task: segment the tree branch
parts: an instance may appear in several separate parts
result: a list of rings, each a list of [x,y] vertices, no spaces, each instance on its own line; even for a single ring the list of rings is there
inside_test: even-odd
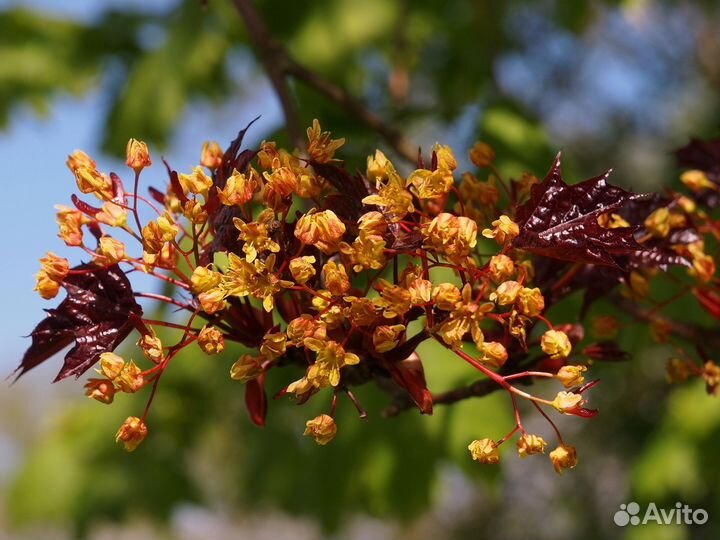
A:
[[[445,405],[452,404],[473,397],[481,397],[503,388],[494,381],[486,378],[487,379],[481,379],[469,385],[461,387],[442,393],[433,395],[433,405]],[[392,404],[387,407],[383,412],[383,416],[388,417],[396,416],[409,409],[415,407],[414,403],[407,393],[403,393],[402,395],[398,395]]]
[[[262,64],[273,86],[282,108],[288,133],[293,145],[301,150],[305,148],[305,140],[292,94],[286,78],[287,74],[283,67],[286,55],[283,48],[277,43],[269,32],[264,22],[253,5],[252,0],[233,0],[235,6],[242,18]]]
[[[287,77],[294,77],[340,106],[361,123],[381,136],[399,156],[411,163],[417,163],[417,148],[397,129],[386,123],[376,114],[370,110],[359,100],[340,87],[307,68],[291,57],[287,50],[274,40],[251,0],[233,0],[235,6],[242,18],[261,60],[281,103],[285,117],[289,134],[294,144],[299,148],[304,147],[304,140],[293,98],[287,83]]]

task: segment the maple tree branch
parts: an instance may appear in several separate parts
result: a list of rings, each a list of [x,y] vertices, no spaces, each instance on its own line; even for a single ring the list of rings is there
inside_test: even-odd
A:
[[[417,148],[396,128],[386,123],[376,114],[367,108],[362,102],[340,87],[299,63],[271,35],[251,0],[232,0],[242,18],[263,65],[280,100],[285,116],[288,131],[293,142],[298,148],[305,147],[296,109],[287,81],[287,77],[293,77],[340,106],[363,125],[379,134],[399,156],[411,163],[417,163]]]
[[[628,313],[637,319],[646,322],[652,322],[661,319],[667,324],[672,334],[685,340],[696,343],[700,343],[708,347],[720,348],[720,335],[717,330],[674,320],[660,314],[655,310],[638,305],[633,302],[618,295],[612,295],[609,300],[619,308]]]
[[[305,148],[305,141],[294,100],[288,84],[286,71],[283,66],[286,56],[285,51],[270,33],[251,0],[233,0],[235,7],[242,18],[250,38],[256,49],[261,62],[273,86],[282,108],[288,133],[293,145],[301,150]]]
[[[433,395],[433,406],[438,405],[449,405],[473,397],[482,397],[502,388],[500,385],[491,379],[484,378],[477,381],[471,384],[441,393]],[[395,400],[383,411],[383,416],[388,417],[396,416],[414,407],[415,404],[407,393],[404,393],[396,396]]]

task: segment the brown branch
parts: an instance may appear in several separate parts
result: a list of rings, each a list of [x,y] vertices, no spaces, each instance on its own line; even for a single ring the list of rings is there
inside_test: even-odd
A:
[[[233,0],[235,6],[242,17],[251,39],[255,46],[265,69],[274,87],[283,108],[289,133],[294,144],[300,149],[304,143],[295,106],[286,78],[290,76],[295,78],[339,105],[352,116],[368,128],[379,134],[392,148],[397,154],[411,163],[417,163],[417,148],[397,129],[386,123],[376,114],[370,110],[359,100],[338,86],[302,65],[297,61],[272,37],[251,0]]]
[[[489,394],[502,387],[490,379],[481,379],[469,385],[461,387],[442,393],[433,395],[433,405],[446,405],[455,403],[462,400],[474,397],[481,397]],[[383,416],[388,417],[396,416],[416,406],[407,393],[403,393],[395,398],[394,402],[383,411]]]
[[[264,22],[257,12],[252,0],[234,0],[234,4],[242,18],[251,40],[255,46],[261,62],[269,78],[282,107],[288,133],[292,143],[296,148],[303,150],[305,146],[305,140],[292,94],[286,78],[288,73],[284,67],[286,55],[285,51],[275,40],[269,32]]]
[[[654,310],[643,307],[629,300],[618,295],[614,295],[609,298],[617,307],[633,316],[633,317],[642,321],[649,322],[661,320],[668,326],[672,334],[687,341],[702,344],[708,347],[720,348],[720,334],[717,330],[696,325],[681,322],[676,320],[670,319]]]

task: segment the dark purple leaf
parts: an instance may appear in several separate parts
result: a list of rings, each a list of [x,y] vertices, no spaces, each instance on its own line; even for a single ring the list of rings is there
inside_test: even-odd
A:
[[[683,147],[676,150],[674,153],[679,166],[704,171],[711,180],[716,182],[720,181],[720,139],[704,141],[692,138],[690,143]]]
[[[544,256],[573,262],[596,264],[621,268],[622,262],[619,257],[645,249],[635,240],[634,227],[627,227],[610,229],[599,226],[598,217],[602,214],[615,211],[628,202],[640,197],[606,182],[609,172],[575,185],[570,186],[562,179],[560,165],[559,153],[544,182],[533,186],[529,200],[517,209],[516,218],[520,226],[520,234],[514,241],[514,247]]]
[[[57,308],[46,310],[48,314],[31,333],[32,343],[21,361],[18,377],[46,360],[74,341],[75,345],[65,356],[64,364],[55,381],[74,375],[78,377],[95,364],[102,353],[112,351],[129,335],[133,328],[133,318],[142,316],[142,310],[135,300],[130,283],[123,271],[116,265],[102,269],[91,264],[83,264],[72,270],[94,270],[88,273],[68,275],[64,282],[68,295]]]
[[[308,162],[319,176],[323,177],[337,192],[326,198],[325,206],[331,209],[339,216],[345,219],[355,221],[364,213],[364,207],[361,200],[369,194],[368,184],[364,177],[359,173],[352,175],[342,167],[331,163],[319,163],[312,161]]]

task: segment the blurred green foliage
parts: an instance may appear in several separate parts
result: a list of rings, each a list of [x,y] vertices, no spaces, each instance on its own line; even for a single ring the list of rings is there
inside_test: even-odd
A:
[[[242,385],[228,379],[229,366],[241,351],[232,348],[220,357],[207,357],[194,348],[175,359],[162,383],[150,417],[151,437],[133,454],[125,454],[111,438],[125,416],[141,412],[148,395],[122,396],[110,407],[92,403],[59,411],[54,429],[33,448],[13,484],[8,504],[13,523],[51,522],[71,526],[82,536],[94,522],[142,515],[165,519],[179,502],[198,502],[228,509],[274,507],[319,519],[328,530],[336,529],[347,515],[358,512],[408,521],[426,510],[437,494],[439,470],[450,463],[472,479],[499,487],[502,469],[475,466],[467,457],[467,442],[479,436],[501,437],[512,421],[510,404],[502,393],[437,409],[432,418],[410,411],[395,419],[380,417],[389,397],[375,387],[361,387],[356,394],[370,415],[363,422],[345,399],[338,409],[339,437],[323,448],[302,436],[303,421],[327,407],[320,396],[301,409],[283,399],[271,403],[265,430],[253,427],[245,415]],[[498,168],[514,177],[527,170],[542,176],[555,152],[539,119],[499,89],[493,71],[497,58],[516,49],[519,37],[506,23],[513,13],[534,4],[530,1],[452,0],[442,3],[429,0],[323,0],[311,3],[265,1],[258,3],[274,36],[304,64],[367,102],[371,109],[412,136],[449,128],[469,110],[482,110],[456,142],[460,148],[478,137],[489,141],[498,151]],[[144,11],[107,12],[88,22],[66,21],[28,8],[0,11],[0,126],[6,126],[13,107],[23,103],[45,111],[59,93],[79,94],[98,87],[110,97],[102,145],[108,153],[121,154],[130,135],[166,146],[189,104],[202,99],[220,103],[241,92],[248,81],[235,73],[234,62],[251,62],[251,73],[260,71],[231,2],[183,0],[164,14]],[[672,504],[678,497],[720,515],[717,493],[720,465],[714,454],[720,440],[720,407],[697,386],[686,386],[668,397],[662,363],[668,352],[654,348],[645,331],[624,331],[622,344],[638,358],[635,363],[595,366],[606,391],[597,393],[603,415],[581,428],[581,462],[574,490],[592,491],[593,463],[606,453],[623,456],[633,470],[630,491],[639,501]],[[341,108],[296,82],[291,85],[304,125],[316,117],[348,141],[344,156],[364,156],[383,143]],[[439,346],[425,343],[420,350],[432,390],[440,391],[473,381],[473,373]],[[634,2],[552,2],[547,15],[562,31],[577,35],[589,28],[603,9]],[[602,538],[610,517],[593,517],[569,489],[567,506],[582,515],[581,530],[586,538]],[[557,308],[556,318],[573,322],[581,299],[573,297]],[[499,494],[477,518],[488,527],[503,503]],[[287,372],[269,381],[269,388],[276,391],[298,374]],[[408,77],[407,91],[387,89],[389,79]],[[689,320],[698,313],[681,304],[676,310]],[[664,537],[683,538],[687,531],[671,532]],[[268,135],[287,142],[283,130]],[[628,538],[641,538],[642,529],[635,529]],[[571,165],[566,178],[578,181]],[[227,118],[240,127],[247,119]],[[601,303],[594,311],[612,309]]]

